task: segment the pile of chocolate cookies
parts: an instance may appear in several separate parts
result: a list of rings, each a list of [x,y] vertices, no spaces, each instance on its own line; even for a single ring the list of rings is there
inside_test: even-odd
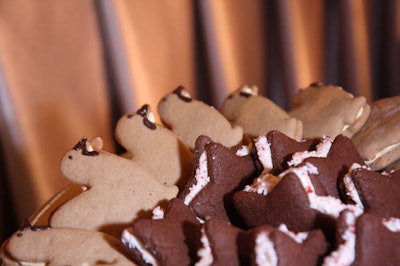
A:
[[[339,87],[315,83],[300,91],[293,100],[295,108],[287,112],[259,94],[256,87],[243,86],[227,97],[219,110],[192,98],[182,86],[160,100],[158,112],[162,122],[157,123],[150,106],[145,105],[134,113],[124,115],[119,121],[115,132],[117,141],[128,151],[122,156],[104,151],[101,138],[83,139],[62,158],[61,172],[82,190],[53,211],[48,220],[48,226],[38,226],[32,219],[3,245],[1,256],[5,265],[40,263],[44,265],[76,264],[148,265],[400,265],[400,170],[396,170],[400,157],[400,97],[391,97],[368,104],[364,97],[355,97]]]

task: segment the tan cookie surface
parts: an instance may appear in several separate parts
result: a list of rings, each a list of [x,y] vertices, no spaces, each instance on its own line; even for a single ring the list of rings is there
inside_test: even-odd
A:
[[[303,122],[303,138],[314,138],[321,137],[325,135],[333,138],[340,134],[350,137],[354,135],[363,126],[369,115],[370,111],[370,107],[366,102],[365,97],[355,97],[351,94],[347,92],[340,87],[318,83],[310,85],[309,88],[301,89],[293,99],[294,109],[289,112],[291,116],[295,117]]]
[[[381,169],[397,161],[400,157],[400,96],[396,96],[375,101],[371,106],[371,113],[369,118],[364,126],[352,139],[363,158],[370,167],[375,170]]]
[[[170,185],[174,185],[185,182],[187,178],[191,174],[193,161],[193,156],[190,150],[178,139],[176,135],[162,125],[155,123],[150,106],[145,105],[137,111],[124,115],[119,120],[116,127],[115,133],[117,141],[130,153],[131,159],[148,170],[152,175],[156,179],[163,184]]]
[[[54,228],[52,229],[45,229],[37,231],[28,229],[18,231],[8,240],[4,253],[7,253],[7,257],[3,257],[5,265],[8,265],[67,265],[136,265],[125,256],[122,244],[117,238],[95,231],[71,228]]]
[[[232,127],[228,120],[217,110],[215,108],[195,99],[191,98],[187,91],[183,87],[179,87],[171,93],[165,96],[158,104],[158,112],[162,120],[178,137],[180,139],[192,149],[194,148],[197,137],[201,135],[207,135],[216,142],[218,142],[228,147],[231,147],[241,142],[243,135],[243,131],[241,127]]]
[[[67,202],[54,212],[49,224],[53,227],[71,227],[98,230],[119,237],[120,233],[137,217],[145,214],[161,201],[171,199],[177,195],[178,191],[177,186],[165,186],[153,178],[150,173],[133,161],[102,150],[102,145],[97,144],[98,138],[89,143],[83,138],[73,149],[66,154],[61,163],[61,171],[71,181],[87,187],[87,190]]]
[[[272,130],[278,130],[290,137],[297,140],[301,140],[303,129],[301,120],[292,117],[284,110],[269,99],[258,94],[258,89],[255,85],[251,87],[244,85],[228,96],[220,107],[221,112],[233,125],[242,127],[245,134],[255,137],[263,135]]]

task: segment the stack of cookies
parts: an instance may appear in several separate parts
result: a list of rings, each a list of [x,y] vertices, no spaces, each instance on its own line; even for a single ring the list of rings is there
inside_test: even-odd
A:
[[[99,136],[92,139],[83,138],[62,158],[61,167],[62,174],[71,181],[71,185],[54,197],[3,244],[1,254],[4,265],[235,265],[400,265],[400,170],[397,170],[400,157],[400,96],[367,103],[365,97],[355,97],[339,87],[314,83],[294,96],[292,110],[284,110],[267,98],[259,95],[257,87],[243,86],[228,96],[219,110],[191,97],[184,87],[179,87],[159,101],[158,109],[159,124],[150,105],[145,104],[138,110],[121,117],[115,129],[116,139],[126,151],[122,156],[103,150],[103,141]]]

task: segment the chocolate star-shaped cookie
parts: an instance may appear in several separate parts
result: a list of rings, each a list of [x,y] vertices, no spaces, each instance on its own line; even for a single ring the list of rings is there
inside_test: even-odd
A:
[[[218,219],[210,219],[205,222],[202,231],[202,240],[203,246],[198,252],[200,256],[199,263],[213,262],[206,265],[274,265],[269,263],[275,259],[276,265],[316,265],[321,256],[326,253],[328,245],[321,230],[314,230],[310,232],[303,232],[297,233],[289,231],[283,223],[277,228],[267,225],[257,227],[248,231],[244,231],[239,228]],[[260,259],[268,257],[268,255],[272,255],[271,261],[264,261],[265,264],[257,264],[256,261],[260,263]]]
[[[233,194],[241,189],[248,184],[258,175],[254,161],[250,153],[238,152],[238,148],[228,148],[218,143],[213,142],[211,139],[205,136],[200,136],[196,142],[196,147],[194,152],[195,162],[195,170],[183,191],[179,194],[179,198],[183,200],[196,215],[202,219],[212,218],[217,218],[235,223],[235,213],[231,203]]]
[[[301,151],[306,151],[314,149],[320,139],[309,139],[302,141],[298,141],[289,137],[280,131],[275,130],[267,133],[266,136],[262,136],[258,137],[255,141],[255,146],[258,159],[263,165],[264,169],[271,170],[271,173],[276,174],[280,173],[288,168],[287,162],[291,157],[295,153]]]
[[[310,176],[317,173],[318,169],[310,163],[306,162],[296,167],[291,168],[283,174],[281,181],[265,196],[250,192],[241,191],[234,195],[234,205],[244,222],[246,226],[250,228],[266,224],[276,227],[283,223],[287,225],[290,230],[297,231],[309,231],[318,228],[322,229],[328,239],[334,239],[335,221],[341,211],[347,209],[354,209],[358,214],[363,211],[354,205],[346,205],[339,199],[328,195],[322,190],[318,194],[316,188],[321,186],[318,179],[312,179]]]
[[[366,213],[358,218],[356,226],[357,237],[356,241],[355,260],[352,265],[358,266],[381,265],[400,265],[400,230],[399,226],[400,222],[398,218],[387,219],[367,213]],[[396,224],[398,226],[391,226],[391,223]]]
[[[265,196],[256,193],[240,191],[234,194],[233,201],[234,205],[241,217],[247,227],[251,228],[267,224],[276,227],[283,223],[287,225],[290,230],[299,231],[307,231],[312,230],[315,226],[315,222],[318,218],[319,214],[317,210],[310,208],[310,202],[308,198],[306,189],[302,186],[301,182],[295,173],[289,173],[283,177],[281,181],[276,185],[274,189]]]
[[[336,247],[324,259],[323,265],[353,265],[357,266],[372,265],[399,265],[400,261],[400,218],[392,218],[388,219],[369,213],[365,213],[357,217],[351,212],[345,211],[340,214],[338,221],[338,237]]]
[[[122,242],[127,248],[133,260],[140,265],[145,265],[153,263],[157,265],[192,265],[197,259],[195,252],[200,245],[200,223],[195,216],[181,200],[176,198],[170,201],[165,213],[165,217],[161,219],[141,219],[134,221],[132,225],[123,232],[122,237]]]
[[[392,217],[400,217],[400,170],[396,171],[390,174],[383,174],[363,168],[356,168],[351,173],[351,178],[358,193],[361,201],[364,206],[364,210],[387,218]]]
[[[350,139],[342,135],[340,135],[335,138],[329,151],[326,157],[313,157],[307,158],[303,161],[310,163],[315,166],[318,170],[318,174],[311,174],[312,178],[318,178],[324,189],[328,196],[329,195],[337,198],[341,198],[340,197],[338,185],[340,181],[348,171],[351,165],[355,163],[362,165],[364,162],[357,150]]]
[[[246,249],[244,247],[245,243],[239,240],[244,233],[241,229],[221,220],[211,218],[205,222],[202,228],[202,246],[198,251],[198,255],[200,256],[199,265],[210,265],[219,266],[230,265],[234,266],[245,265],[240,263],[247,255]],[[212,264],[206,264],[205,261],[212,262]]]
[[[250,260],[248,265],[276,265],[280,266],[287,265],[317,265],[319,260],[326,252],[328,245],[321,230],[314,230],[310,232],[304,232],[296,233],[288,231],[285,225],[283,223],[278,229],[267,225],[261,226],[247,232],[248,238],[250,238],[251,247],[249,256]]]

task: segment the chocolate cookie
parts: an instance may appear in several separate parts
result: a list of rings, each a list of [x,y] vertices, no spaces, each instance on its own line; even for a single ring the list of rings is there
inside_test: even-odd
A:
[[[187,185],[179,195],[180,199],[193,210],[196,215],[202,219],[213,218],[217,218],[235,223],[235,217],[236,215],[231,203],[233,194],[241,189],[248,184],[258,175],[253,158],[250,153],[244,154],[236,149],[226,147],[221,144],[214,142],[209,138],[201,135],[196,142],[196,147],[194,152],[195,160],[195,170]]]

